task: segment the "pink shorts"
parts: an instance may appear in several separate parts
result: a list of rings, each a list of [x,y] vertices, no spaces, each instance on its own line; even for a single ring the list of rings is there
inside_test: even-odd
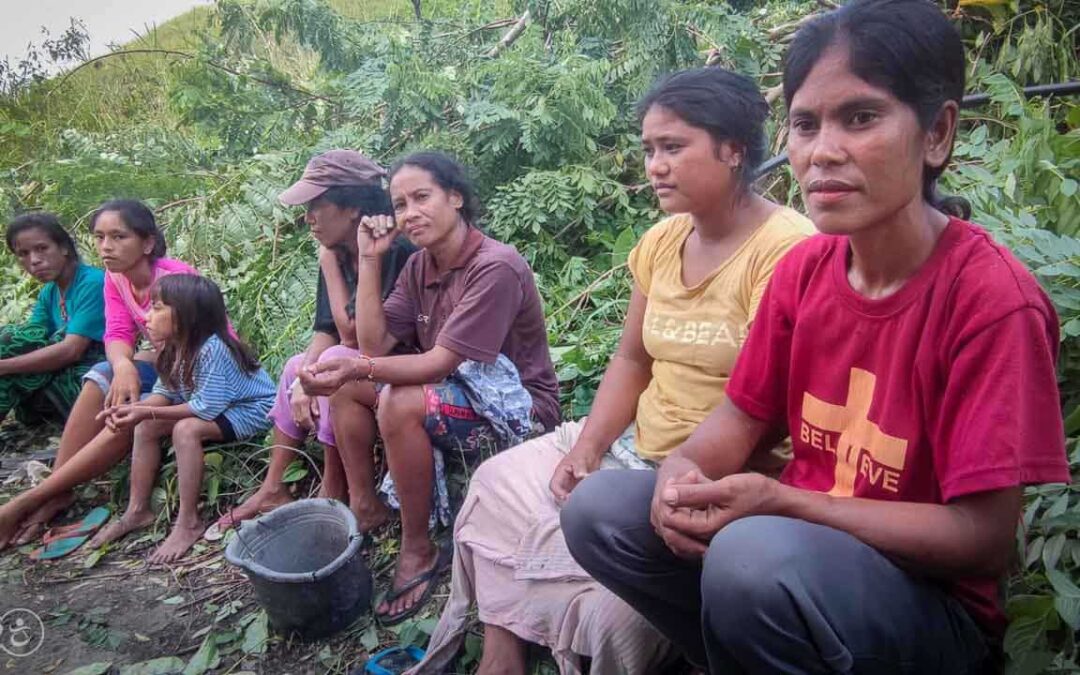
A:
[[[269,414],[276,428],[292,439],[301,440],[307,437],[311,430],[305,429],[296,424],[292,416],[289,392],[297,377],[297,371],[304,363],[304,354],[298,354],[288,359],[279,382],[274,405]],[[316,421],[315,435],[318,441],[329,446],[336,447],[336,440],[331,422],[329,399],[325,397],[316,397],[320,415]],[[359,351],[341,345],[337,345],[328,349],[320,355],[318,361],[347,357],[355,357],[359,355]]]

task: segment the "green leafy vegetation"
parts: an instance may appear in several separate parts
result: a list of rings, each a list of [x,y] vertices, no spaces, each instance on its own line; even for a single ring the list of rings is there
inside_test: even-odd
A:
[[[411,149],[438,148],[455,153],[471,167],[487,207],[485,226],[496,236],[515,245],[532,264],[545,301],[566,413],[584,415],[615,344],[629,293],[625,257],[638,236],[660,217],[643,177],[633,104],[657,74],[709,62],[753,75],[776,104],[770,147],[783,150],[783,108],[776,96],[783,49],[801,19],[827,3],[781,0],[758,3],[693,0],[421,0],[419,21],[412,1],[220,0],[215,6],[189,13],[114,53],[73,69],[85,56],[78,28],[44,47],[39,59],[67,64],[67,73],[50,79],[31,66],[0,71],[0,213],[35,208],[54,209],[87,245],[86,216],[100,201],[121,196],[142,198],[155,207],[175,254],[205,271],[223,286],[234,322],[274,373],[309,337],[316,273],[315,245],[296,216],[275,200],[313,153],[337,146],[355,147],[386,163]],[[1067,0],[997,2],[964,0],[952,11],[968,45],[971,90],[990,93],[991,103],[965,112],[947,188],[972,202],[976,218],[1035,272],[1058,308],[1062,327],[1060,379],[1073,470],[1080,467],[1080,110],[1080,99],[1022,99],[1020,86],[1080,78],[1077,44],[1080,7]],[[1021,562],[1008,590],[1011,625],[1005,643],[1011,673],[1079,672],[1076,637],[1080,622],[1080,495],[1069,486],[1031,489],[1017,545]],[[215,453],[206,477],[212,502],[229,503],[256,484],[268,453],[249,447]],[[23,317],[36,291],[4,250],[0,255],[0,322]],[[265,625],[254,620],[227,641],[208,636],[185,667],[200,673],[232,650],[265,642]],[[788,170],[781,169],[763,179],[760,187],[776,200],[802,207]],[[168,465],[156,502],[175,506],[175,468]],[[291,466],[288,479],[304,490],[316,476],[306,460]],[[398,637],[422,643],[429,626],[417,621]],[[528,10],[528,24],[510,46],[499,43]],[[91,616],[84,618],[89,639],[110,640]],[[354,636],[368,650],[380,643],[372,627]],[[338,657],[330,651],[317,657],[326,667]],[[473,636],[467,652],[479,653]],[[124,485],[117,471],[114,493]]]

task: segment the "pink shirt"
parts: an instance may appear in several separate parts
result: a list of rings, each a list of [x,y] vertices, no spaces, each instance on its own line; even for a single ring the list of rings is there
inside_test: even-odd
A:
[[[105,344],[117,341],[126,343],[134,347],[139,333],[148,338],[145,327],[147,313],[151,305],[149,295],[142,303],[136,298],[130,282],[123,274],[106,271],[104,293],[104,308],[106,324],[103,340]],[[197,270],[183,262],[168,258],[160,258],[153,263],[153,281],[172,274],[187,274],[200,275]]]

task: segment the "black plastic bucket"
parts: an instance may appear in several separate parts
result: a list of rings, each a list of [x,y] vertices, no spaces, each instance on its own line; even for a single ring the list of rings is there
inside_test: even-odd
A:
[[[280,632],[297,634],[304,639],[324,637],[348,626],[369,607],[372,599],[372,577],[360,553],[363,536],[351,511],[343,503],[330,499],[310,499],[293,502],[256,519],[244,522],[226,549],[225,556],[229,562],[243,569],[253,585],[258,602],[267,612],[270,624]]]

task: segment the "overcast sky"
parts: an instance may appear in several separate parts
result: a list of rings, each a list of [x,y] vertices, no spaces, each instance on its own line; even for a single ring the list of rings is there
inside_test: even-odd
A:
[[[162,23],[196,5],[210,4],[211,0],[0,0],[0,60],[7,57],[14,62],[25,54],[27,43],[41,43],[41,26],[46,27],[55,38],[66,29],[72,16],[85,22],[90,38],[90,52],[92,56],[104,53],[109,43],[124,43],[134,38],[133,30],[144,35],[149,27]]]

